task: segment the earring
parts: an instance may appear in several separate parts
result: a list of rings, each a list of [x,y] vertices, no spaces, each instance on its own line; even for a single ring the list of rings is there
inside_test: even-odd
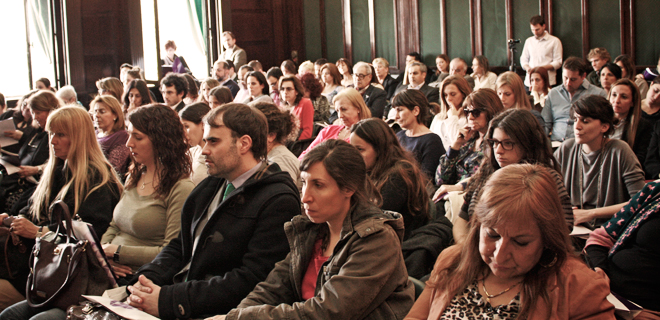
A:
[[[114,121],[117,121],[117,118],[114,118]]]

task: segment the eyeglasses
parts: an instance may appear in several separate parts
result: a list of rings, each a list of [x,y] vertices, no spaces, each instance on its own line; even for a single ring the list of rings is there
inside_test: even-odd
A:
[[[510,140],[498,141],[500,140],[492,139],[487,139],[488,144],[489,143],[493,150],[497,149],[497,147],[501,145],[503,149],[508,151],[513,150],[514,146],[515,148],[516,143]]]
[[[287,92],[292,91],[293,91],[296,89],[292,87],[281,87],[280,90],[281,91]]]
[[[367,74],[355,74],[355,78],[356,76],[358,80],[362,80],[367,76],[369,75]]]
[[[474,118],[478,118],[481,114],[481,113],[485,111],[485,109],[477,108],[473,109],[469,109],[465,108],[463,110],[466,115],[466,117],[472,114]]]

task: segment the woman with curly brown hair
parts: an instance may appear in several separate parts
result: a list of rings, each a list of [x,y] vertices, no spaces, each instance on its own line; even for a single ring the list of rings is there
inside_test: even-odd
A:
[[[111,265],[122,283],[125,277],[129,276],[141,266],[153,260],[165,245],[179,234],[181,210],[184,202],[194,185],[190,179],[191,164],[183,126],[177,114],[168,106],[156,104],[140,108],[128,115],[128,126],[129,138],[126,144],[130,149],[133,159],[121,199],[115,208],[112,221],[101,240],[106,256],[112,259]]]
[[[254,107],[262,112],[266,116],[268,123],[267,150],[267,157],[268,161],[273,162],[279,165],[282,171],[288,172],[298,187],[300,192],[302,185],[299,167],[300,163],[298,159],[284,144],[288,141],[294,140],[297,135],[298,127],[296,121],[295,116],[288,111],[283,111],[275,105],[271,103],[262,103],[254,104]]]
[[[323,86],[319,80],[315,78],[313,74],[304,74],[300,79],[304,89],[304,98],[310,99],[314,108],[314,116],[313,118],[314,122],[327,122],[330,115],[330,104],[327,98],[322,94],[323,90]]]

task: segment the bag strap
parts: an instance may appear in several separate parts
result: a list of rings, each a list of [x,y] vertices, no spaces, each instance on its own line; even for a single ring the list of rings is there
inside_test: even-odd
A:
[[[51,205],[49,209],[50,213],[50,218],[51,222],[56,222],[58,227],[56,233],[59,233],[59,229],[62,224],[63,220],[66,222],[66,227],[67,243],[69,243],[69,238],[74,237],[72,238],[78,239],[75,234],[75,231],[73,230],[71,214],[68,206],[65,202],[61,200],[57,200]]]
[[[55,293],[52,294],[50,298],[41,303],[36,303],[32,301],[31,297],[32,295],[30,294],[34,280],[34,249],[30,257],[30,266],[32,266],[27,283],[26,292],[26,299],[29,305],[36,308],[44,306],[50,302],[55,298],[59,296],[60,293],[63,289],[69,282],[72,277],[72,273],[77,267],[81,259],[80,250],[76,250],[72,259],[72,263],[70,263],[68,267],[66,279],[65,280]],[[88,240],[85,240],[82,248],[82,252],[87,249]]]

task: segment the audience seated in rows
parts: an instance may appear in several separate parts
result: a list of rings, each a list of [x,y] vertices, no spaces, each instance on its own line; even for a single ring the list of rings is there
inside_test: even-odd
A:
[[[547,168],[555,185],[555,189],[561,201],[561,213],[563,213],[563,220],[561,224],[564,230],[572,230],[573,221],[573,212],[569,196],[561,175],[560,164],[553,156],[551,146],[541,127],[528,110],[510,109],[499,114],[492,120],[485,138],[488,143],[484,151],[485,157],[477,173],[470,178],[465,194],[465,200],[458,215],[460,219],[454,219],[454,238],[455,242],[465,241],[468,230],[468,222],[472,219],[483,191],[483,186],[493,173],[513,164],[526,163],[542,165]],[[520,194],[509,189],[511,196]],[[520,199],[516,195],[515,199]]]
[[[221,59],[214,62],[212,77],[218,81],[220,85],[224,86],[230,89],[233,98],[235,98],[240,89],[238,85],[230,76],[230,65],[225,61]]]
[[[91,118],[84,108],[71,106],[54,110],[43,125],[46,131],[52,133],[50,152],[43,176],[26,206],[20,209],[20,216],[13,221],[11,227],[29,249],[34,245],[35,239],[59,227],[55,221],[51,221],[48,208],[58,200],[64,201],[73,216],[77,216],[84,221],[91,224],[96,234],[104,234],[112,218],[112,211],[119,200],[122,189],[121,183],[103,154],[97,142]],[[0,302],[0,308],[6,308],[0,316],[4,319],[28,319],[40,313],[44,319],[65,319],[65,310],[50,307],[34,308],[29,306],[24,297],[27,278],[30,271],[28,264],[29,255],[20,257],[25,260],[25,265],[15,279],[0,279],[0,291],[7,300]],[[51,91],[40,91],[35,97],[45,93],[56,97]],[[4,220],[8,214],[2,213],[0,220]]]
[[[220,85],[219,81],[213,78],[206,78],[201,82],[200,87],[200,93],[199,98],[197,102],[203,102],[207,104],[209,104],[209,94],[212,89]]]
[[[277,67],[272,67],[267,71],[266,75],[266,79],[269,85],[270,96],[273,100],[274,104],[279,106],[281,103],[281,99],[279,90],[278,85],[279,80],[283,75],[282,70]]]
[[[153,261],[141,267],[130,282],[128,302],[133,306],[162,319],[195,318],[227,313],[254,289],[257,284],[265,279],[276,263],[286,258],[289,248],[283,227],[285,222],[300,214],[300,200],[297,188],[288,173],[282,172],[277,164],[269,164],[263,161],[267,153],[267,120],[260,111],[242,104],[227,104],[220,108],[212,109],[204,119],[205,128],[204,137],[206,143],[202,152],[206,157],[210,177],[201,182],[191,193],[185,202],[181,211],[181,233],[162,249]]]
[[[550,89],[549,80],[549,76],[548,72],[545,68],[541,67],[531,68],[530,75],[530,93],[533,97],[533,101],[532,110],[542,110],[545,105],[546,100]]]
[[[390,68],[389,62],[383,58],[377,58],[373,60],[372,64],[375,70],[378,82],[382,85],[387,94],[386,98],[389,102],[393,97],[397,88],[401,81],[401,75],[397,79],[391,76],[389,66]]]
[[[354,88],[353,69],[353,65],[349,60],[344,58],[340,58],[335,64],[342,77],[341,86],[348,88]]]
[[[221,85],[212,89],[209,93],[209,106],[213,109],[225,104],[233,102],[233,98],[229,88]]]
[[[107,77],[96,81],[96,86],[98,90],[98,95],[111,95],[117,99],[118,101],[122,100],[124,93],[124,87],[120,80],[116,78],[112,77]]]
[[[647,94],[645,98],[642,102],[642,116],[654,124],[660,120],[660,102],[660,77],[656,77],[651,83]]]
[[[237,82],[239,90],[234,97],[234,102],[241,103],[245,102],[249,97],[249,92],[247,86],[247,74],[255,70],[248,65],[243,65],[239,70],[237,74]]]
[[[356,149],[342,140],[329,140],[322,143],[307,154],[301,165],[303,184],[303,203],[306,214],[295,217],[284,225],[291,251],[284,261],[277,263],[264,282],[259,283],[245,299],[225,316],[218,316],[211,319],[303,319],[307,318],[340,319],[352,318],[367,319],[403,318],[414,302],[414,288],[407,274],[400,247],[403,234],[403,220],[399,214],[381,210],[370,202],[373,198],[364,161]]]
[[[636,71],[636,67],[634,62],[632,58],[626,54],[617,56],[614,60],[614,63],[618,65],[621,69],[622,78],[626,78],[634,82],[638,88],[642,97],[646,97],[647,93],[648,93],[649,85],[642,75],[637,76]]]
[[[613,63],[609,62],[601,68],[599,75],[600,79],[601,87],[609,94],[612,84],[621,78],[621,70],[619,66]]]

